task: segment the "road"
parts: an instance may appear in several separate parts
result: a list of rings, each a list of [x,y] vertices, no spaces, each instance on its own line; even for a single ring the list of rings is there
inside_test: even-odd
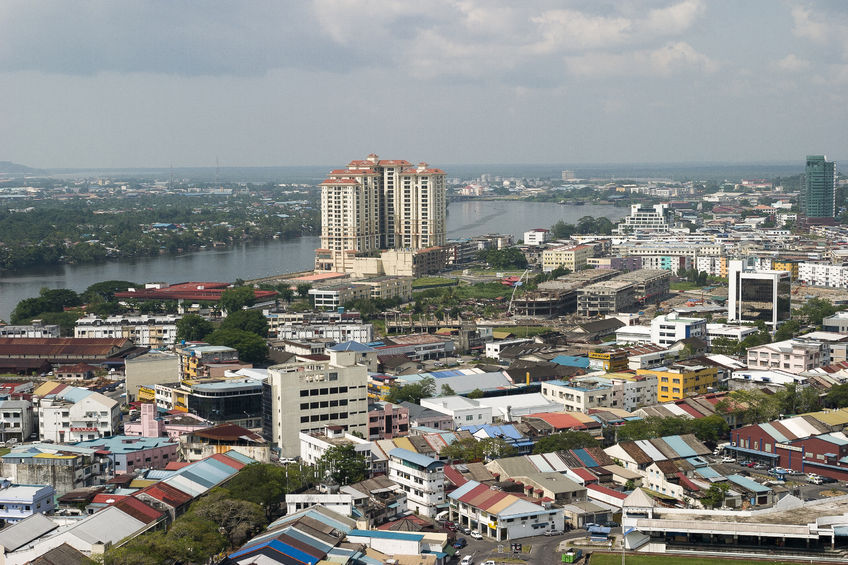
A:
[[[585,529],[577,529],[558,536],[536,536],[515,541],[522,544],[522,553],[513,554],[510,550],[511,542],[498,542],[487,539],[475,540],[469,536],[459,535],[457,537],[465,537],[468,542],[468,546],[459,551],[453,562],[458,564],[464,555],[472,555],[474,565],[480,565],[488,560],[492,560],[498,565],[509,559],[510,565],[516,565],[515,559],[519,559],[528,565],[549,565],[560,562],[560,556],[556,549],[562,541],[585,537],[587,533]],[[498,545],[502,547],[503,553],[498,552]]]

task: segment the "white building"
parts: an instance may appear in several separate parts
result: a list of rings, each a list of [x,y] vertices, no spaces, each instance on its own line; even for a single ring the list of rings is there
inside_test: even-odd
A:
[[[26,400],[5,400],[0,402],[0,443],[15,440],[19,442],[25,442],[29,440],[34,431],[34,415],[32,403]]]
[[[563,508],[554,506],[549,502],[536,503],[521,497],[495,489],[475,481],[471,479],[449,494],[450,516],[456,523],[471,529],[500,542],[542,535],[547,531],[564,531],[564,517]]]
[[[651,342],[663,346],[668,346],[680,340],[692,337],[701,339],[705,341],[707,337],[706,320],[702,318],[685,317],[675,312],[658,316],[652,319],[651,324]]]
[[[726,269],[726,258],[722,256],[698,256],[695,263],[695,267],[698,272],[705,272],[709,275],[719,277],[724,276],[724,272]]]
[[[524,244],[527,245],[538,246],[543,244],[550,240],[550,230],[542,228],[536,228],[523,233],[523,238]]]
[[[747,363],[749,369],[780,369],[793,373],[799,374],[825,365],[829,355],[827,344],[815,341],[808,341],[800,339],[791,339],[784,341],[761,345],[749,348],[747,352]]]
[[[447,503],[444,491],[444,463],[418,453],[401,448],[395,448],[389,452],[389,478],[397,483],[407,494],[407,504],[410,509],[424,516],[431,517],[435,516],[439,511],[447,508]]]
[[[27,325],[12,325],[0,324],[0,338],[56,338],[60,337],[60,327],[52,324],[46,325],[39,320],[32,320],[31,324]]]
[[[620,235],[630,234],[638,232],[669,232],[670,226],[671,214],[667,204],[658,204],[648,207],[640,203],[638,204],[632,204],[630,216],[625,217],[622,222],[617,227],[614,232]]]
[[[848,288],[848,266],[837,265],[822,263],[803,262],[799,264],[798,273],[798,282],[806,285],[833,288]]]
[[[501,350],[514,345],[518,345],[532,341],[532,340],[524,338],[519,339],[510,339],[488,342],[485,345],[485,357],[493,359],[499,359]]]
[[[39,428],[39,441],[49,440],[58,443],[69,443],[112,436],[116,433],[120,422],[120,407],[118,402],[98,393],[85,389],[74,387],[66,387],[54,394],[49,394],[37,400],[37,408]]]
[[[563,381],[547,381],[542,383],[542,395],[549,400],[565,405],[565,411],[577,411],[585,413],[594,408],[615,408],[632,411],[641,406],[655,404],[657,396],[657,379],[655,375],[638,376],[630,373],[602,373],[580,376],[567,383]]]
[[[338,366],[329,361],[287,362],[269,367],[267,380],[264,386],[263,419],[263,434],[281,449],[283,457],[294,457],[300,455],[300,433],[322,432],[327,426],[341,426],[347,431],[360,433],[364,437],[368,435],[367,396],[368,371],[366,365]]]
[[[588,412],[590,408],[609,407],[621,407],[613,406],[614,398],[612,385],[595,382],[586,382],[578,384],[557,380],[543,382],[541,390],[544,397],[563,405],[566,412]]]
[[[91,315],[76,320],[75,333],[75,338],[121,338],[130,339],[135,344],[142,347],[161,348],[176,345],[176,324],[180,317],[171,315],[155,316],[142,315],[138,316],[111,316],[104,318]]]
[[[287,324],[280,326],[277,332],[278,339],[287,340],[322,339],[338,342],[351,341],[366,343],[374,341],[373,325],[369,323],[324,323],[322,324]]]
[[[303,462],[315,466],[330,448],[337,446],[352,445],[357,453],[362,454],[366,461],[371,475],[386,473],[386,460],[376,455],[381,452],[375,449],[374,443],[345,432],[341,426],[328,426],[323,432],[305,433],[299,432],[300,448],[300,457]]]
[[[484,406],[477,400],[459,396],[447,396],[422,399],[419,405],[450,416],[453,420],[456,427],[491,424],[493,420],[493,408],[490,406]]]
[[[754,326],[732,325],[716,323],[706,323],[707,337],[707,342],[711,345],[713,340],[717,338],[725,338],[737,341],[741,341],[750,335],[758,332],[758,329]]]

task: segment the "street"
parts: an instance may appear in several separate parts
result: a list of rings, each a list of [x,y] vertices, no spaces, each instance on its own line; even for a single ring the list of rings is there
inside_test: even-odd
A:
[[[529,565],[547,565],[560,562],[560,557],[557,551],[558,546],[562,541],[584,537],[588,534],[585,529],[577,529],[558,536],[536,536],[510,542],[511,541],[498,542],[486,538],[479,540],[460,534],[456,537],[465,537],[469,544],[457,553],[454,562],[458,564],[465,555],[473,555],[473,565],[480,565],[488,560],[492,560],[498,565],[508,562],[514,565],[516,559],[522,560]],[[511,543],[522,543],[522,552],[514,554],[511,550]],[[498,548],[500,544],[503,553],[499,553]],[[529,546],[530,551],[526,552]]]

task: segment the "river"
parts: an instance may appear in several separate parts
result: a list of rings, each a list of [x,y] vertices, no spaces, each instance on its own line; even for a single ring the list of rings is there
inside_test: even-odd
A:
[[[313,252],[320,242],[317,236],[310,236],[286,241],[274,240],[229,248],[204,250],[180,256],[167,255],[94,264],[73,265],[69,264],[21,270],[0,275],[0,320],[8,320],[11,311],[20,300],[37,295],[41,287],[67,288],[80,292],[92,284],[106,280],[125,280],[140,283],[158,281],[172,283],[186,281],[232,281],[237,278],[250,279],[309,269],[313,263]],[[451,203],[447,219],[448,238],[460,238],[489,233],[510,233],[517,239],[521,238],[524,231],[534,228],[548,228],[560,219],[568,223],[575,223],[583,216],[607,217],[616,220],[627,214],[626,208],[593,205],[577,206],[559,205],[555,203],[469,200]]]

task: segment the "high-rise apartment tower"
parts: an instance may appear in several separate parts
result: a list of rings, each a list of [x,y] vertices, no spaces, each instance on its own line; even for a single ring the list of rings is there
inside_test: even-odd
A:
[[[835,162],[827,161],[825,155],[808,155],[806,159],[805,180],[801,193],[801,209],[804,216],[811,219],[828,218],[833,218],[836,212],[835,193]]]
[[[352,160],[346,169],[332,170],[322,185],[321,207],[322,213],[321,249],[316,252],[316,270],[342,272],[349,270],[354,258],[381,249],[418,249],[444,245],[446,240],[446,187],[444,171],[429,167],[426,162],[415,166],[404,160],[380,160],[377,155],[371,154],[364,160]]]

